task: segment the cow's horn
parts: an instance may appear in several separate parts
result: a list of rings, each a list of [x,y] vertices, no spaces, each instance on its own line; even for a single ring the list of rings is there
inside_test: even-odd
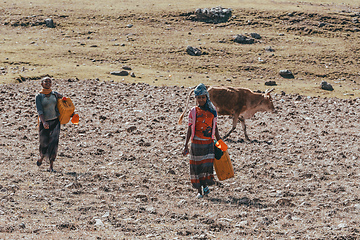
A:
[[[269,90],[268,88],[265,92],[265,94],[269,94],[276,89],[273,88]]]

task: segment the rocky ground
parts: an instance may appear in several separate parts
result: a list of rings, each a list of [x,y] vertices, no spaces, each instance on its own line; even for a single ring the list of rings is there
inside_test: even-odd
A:
[[[145,84],[131,84],[86,80],[54,80],[53,89],[72,98],[80,117],[80,125],[67,124],[62,126],[58,158],[55,164],[55,173],[47,173],[48,161],[40,167],[36,166],[38,142],[35,97],[40,88],[40,81],[28,81],[18,84],[0,85],[0,168],[0,239],[236,239],[360,239],[359,158],[359,121],[360,99],[345,100],[334,98],[322,98],[283,94],[275,90],[273,96],[277,114],[257,113],[254,118],[247,121],[248,133],[251,141],[245,141],[240,127],[226,141],[235,171],[235,178],[216,183],[207,198],[195,199],[196,192],[191,186],[189,180],[188,159],[181,155],[186,125],[177,125],[189,88],[178,87],[158,87]],[[220,117],[219,128],[223,135],[232,126],[229,117]]]

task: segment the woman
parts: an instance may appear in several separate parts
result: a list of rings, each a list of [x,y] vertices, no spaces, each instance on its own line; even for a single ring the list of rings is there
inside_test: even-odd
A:
[[[209,99],[209,95],[204,84],[199,84],[194,91],[198,106],[193,107],[190,111],[188,129],[183,154],[184,156],[189,153],[188,143],[191,138],[190,165],[190,174],[192,186],[198,190],[197,198],[201,198],[210,193],[208,186],[214,184],[213,166],[214,156],[214,139],[220,140],[219,133],[217,127],[217,113],[214,106]]]
[[[57,153],[60,131],[60,123],[58,118],[59,114],[57,107],[57,99],[62,97],[62,95],[56,92],[51,90],[52,82],[50,77],[46,77],[41,80],[41,84],[43,88],[40,92],[36,97],[36,106],[39,118],[39,139],[40,145],[39,147],[40,157],[37,161],[37,166],[41,166],[44,158],[49,158],[50,164],[49,172],[53,172],[53,163],[55,160]]]

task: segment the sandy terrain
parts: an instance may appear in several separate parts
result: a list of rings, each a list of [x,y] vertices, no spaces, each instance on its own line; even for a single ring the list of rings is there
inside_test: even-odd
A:
[[[207,198],[195,199],[195,190],[191,188],[189,180],[188,159],[181,155],[185,134],[185,124],[178,126],[177,121],[189,90],[178,86],[158,87],[148,85],[70,79],[66,80],[55,80],[52,88],[72,98],[80,117],[80,125],[63,124],[60,139],[59,155],[55,164],[55,173],[47,173],[48,161],[40,167],[36,166],[38,139],[36,125],[35,96],[40,89],[40,81],[28,81],[18,84],[0,85],[0,168],[0,239],[237,239],[360,239],[359,158],[359,121],[360,99],[346,100],[335,98],[319,98],[290,94],[272,93],[277,114],[257,113],[253,119],[247,121],[248,133],[251,141],[245,141],[241,129],[237,129],[226,141],[235,171],[235,177],[216,184]],[[219,121],[219,131],[223,134],[231,127],[231,120],[222,116]]]

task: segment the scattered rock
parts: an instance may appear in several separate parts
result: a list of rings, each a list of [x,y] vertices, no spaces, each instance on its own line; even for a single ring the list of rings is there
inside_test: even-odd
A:
[[[101,219],[95,218],[95,220],[94,218],[95,222],[94,226],[97,227],[104,227],[105,226]]]
[[[274,81],[266,81],[265,84],[267,86],[275,86],[278,84]]]
[[[122,69],[126,70],[130,70],[129,71],[133,69],[129,66],[123,66]]]
[[[244,35],[239,34],[235,36],[234,37],[233,41],[237,43],[244,44],[252,44],[254,43],[254,39],[250,38],[248,38],[248,37]]]
[[[168,174],[172,174],[175,175],[176,174],[174,170],[173,169],[169,169],[167,172]]]
[[[280,70],[280,73],[279,71],[280,76],[284,77],[285,78],[294,78],[294,77],[293,73],[289,70]]]
[[[321,89],[325,90],[332,91],[334,90],[331,84],[325,81],[322,81],[320,87],[321,85]]]
[[[73,230],[77,230],[78,227],[76,225],[72,223],[63,223],[56,225],[58,229],[62,230],[64,229]]]
[[[255,39],[261,39],[261,35],[257,33],[250,33],[250,36]]]
[[[55,28],[55,23],[54,25],[53,19],[49,18],[47,19],[45,19],[45,25],[49,28]]]
[[[245,197],[244,197],[238,200],[239,205],[240,204],[249,205],[251,201],[249,198]]]
[[[205,8],[203,9],[199,8],[195,10],[196,19],[195,20],[210,22],[218,23],[221,22],[226,22],[231,17],[232,13],[233,10],[230,8],[223,8],[219,6],[220,7],[216,7],[209,9],[210,8]]]
[[[189,55],[194,56],[201,56],[202,54],[201,50],[200,49],[189,46],[186,48],[186,51]]]
[[[129,75],[128,71],[114,71],[110,73],[111,75],[122,76],[128,76]]]
[[[177,206],[181,207],[179,206],[184,206],[186,204],[186,200],[184,199],[180,200],[177,204]]]
[[[360,204],[355,204],[354,207],[357,211],[360,211]]]
[[[294,206],[294,205],[291,200],[292,199],[281,198],[277,200],[276,203],[277,205],[284,206]]]
[[[270,46],[269,46],[265,48],[265,51],[270,52],[275,52],[275,50]]]
[[[126,131],[130,133],[131,132],[135,131],[137,128],[136,126],[131,126],[127,128]]]

